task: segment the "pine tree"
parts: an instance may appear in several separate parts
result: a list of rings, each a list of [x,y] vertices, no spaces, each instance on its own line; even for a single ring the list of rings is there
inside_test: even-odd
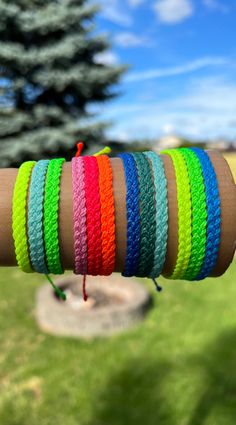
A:
[[[121,66],[114,66],[98,63],[95,56],[109,48],[109,44],[106,37],[95,34],[95,27],[93,21],[97,11],[96,7],[85,0],[0,0],[0,166],[16,165],[26,159],[37,159],[48,156],[61,155],[68,157],[77,140],[82,138],[86,143],[97,143],[103,137],[104,123],[90,123],[87,108],[91,102],[102,102],[108,100],[116,94],[112,88],[118,81],[125,68]]]

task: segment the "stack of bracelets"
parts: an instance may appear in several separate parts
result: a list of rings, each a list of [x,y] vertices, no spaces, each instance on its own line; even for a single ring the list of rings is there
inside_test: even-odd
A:
[[[221,204],[216,173],[208,153],[198,148],[179,148],[161,152],[170,158],[174,167],[177,193],[178,249],[175,268],[166,276],[171,279],[181,279],[193,281],[204,279],[212,273],[217,261],[220,239],[221,217]],[[162,156],[149,151],[142,153],[125,153],[118,155],[122,162],[126,188],[126,249],[123,276],[134,276],[156,278],[163,272],[167,251],[169,214],[168,207],[168,184]],[[24,272],[36,272],[46,274],[61,274],[65,271],[61,260],[59,237],[59,214],[60,182],[64,158],[26,162],[21,165],[16,180],[13,197],[12,224],[16,258],[19,266]],[[80,156],[72,159],[73,227],[74,249],[74,273],[84,275],[109,275],[115,270],[116,246],[116,234],[115,203],[113,185],[113,175],[110,158],[106,155]]]

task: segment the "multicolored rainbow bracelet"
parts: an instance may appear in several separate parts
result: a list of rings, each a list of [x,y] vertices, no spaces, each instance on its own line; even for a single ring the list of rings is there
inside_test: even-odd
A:
[[[126,251],[123,276],[151,277],[154,281],[164,271],[171,279],[200,280],[212,274],[217,263],[221,236],[221,204],[217,176],[209,154],[198,148],[180,148],[162,151],[172,159],[167,164],[166,159],[153,152],[120,154],[126,187]],[[12,210],[12,227],[17,263],[22,270],[28,273],[32,272],[61,274],[65,272],[61,260],[59,230],[60,185],[64,158],[50,160],[32,161],[24,163],[19,169],[14,188]],[[114,271],[116,256],[116,226],[115,203],[113,189],[113,169],[109,158],[104,154],[100,156],[72,158],[73,225],[74,251],[74,273],[84,275],[109,275]],[[167,168],[172,166],[175,174],[176,182],[178,225],[178,237],[176,261],[167,273],[165,269],[169,229],[168,178]]]

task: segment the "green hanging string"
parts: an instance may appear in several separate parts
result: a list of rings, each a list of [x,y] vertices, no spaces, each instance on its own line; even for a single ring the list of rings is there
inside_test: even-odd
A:
[[[49,282],[52,286],[54,290],[57,295],[61,300],[66,301],[66,295],[59,287],[54,284],[52,280],[48,274],[45,274],[45,275]]]

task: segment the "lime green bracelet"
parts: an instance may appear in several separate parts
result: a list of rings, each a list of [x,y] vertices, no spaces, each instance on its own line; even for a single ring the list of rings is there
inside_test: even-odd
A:
[[[14,188],[13,198],[12,213],[12,226],[15,251],[17,262],[22,271],[29,273],[33,272],[30,261],[28,245],[27,230],[27,201],[29,184],[32,170],[36,162],[34,161],[29,161],[22,164],[19,169]]]
[[[173,273],[169,277],[173,279],[182,279],[185,274],[188,267],[189,262],[191,254],[191,207],[190,184],[189,180],[187,167],[184,159],[180,152],[176,150],[165,150],[160,153],[165,154],[170,156],[173,162],[175,170],[177,190],[178,216],[178,251],[176,264]]]
[[[188,267],[182,279],[190,280],[194,280],[198,274],[205,258],[206,240],[207,213],[206,204],[206,199],[204,183],[200,161],[197,156],[192,150],[185,148],[178,149],[183,156],[187,166],[190,183],[192,210],[192,242],[191,255]]]
[[[59,237],[58,222],[59,199],[60,191],[60,180],[64,159],[60,158],[51,160],[48,167],[46,178],[45,188],[44,209],[44,234],[45,250],[48,269],[50,273],[57,274],[63,274],[63,270],[60,259]]]

